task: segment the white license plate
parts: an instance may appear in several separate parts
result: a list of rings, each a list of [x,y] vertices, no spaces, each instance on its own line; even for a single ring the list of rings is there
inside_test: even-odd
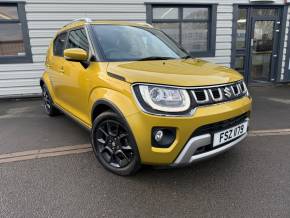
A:
[[[247,132],[248,122],[248,121],[245,122],[236,126],[219,132],[214,134],[213,147],[215,147],[225,143],[231,141],[236,138],[243,135]]]

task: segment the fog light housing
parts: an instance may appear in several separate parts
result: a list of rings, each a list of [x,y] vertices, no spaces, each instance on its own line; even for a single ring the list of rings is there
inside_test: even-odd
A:
[[[166,148],[170,147],[175,140],[176,136],[176,128],[166,127],[154,127],[152,130],[152,146],[155,147],[162,148]]]

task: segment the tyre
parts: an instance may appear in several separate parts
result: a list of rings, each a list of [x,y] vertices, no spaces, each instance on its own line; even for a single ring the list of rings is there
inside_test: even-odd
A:
[[[100,163],[108,170],[118,175],[125,176],[131,175],[135,173],[139,170],[141,166],[139,152],[133,136],[127,124],[118,114],[111,112],[104,112],[95,119],[93,123],[93,127],[91,133],[91,140],[93,149],[96,156]]]
[[[53,102],[50,94],[45,84],[44,86],[43,84],[42,89],[42,93],[43,105],[46,113],[50,116],[54,116],[59,114],[59,110],[53,105]]]

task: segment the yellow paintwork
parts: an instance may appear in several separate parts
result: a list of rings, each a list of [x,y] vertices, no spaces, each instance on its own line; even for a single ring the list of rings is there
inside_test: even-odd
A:
[[[239,100],[221,104],[198,108],[192,117],[161,117],[142,114],[133,114],[127,118],[138,145],[142,145],[143,146],[138,146],[140,154],[142,160],[148,164],[153,164],[166,165],[173,162],[184,146],[189,139],[191,135],[198,127],[212,123],[214,123],[232,118],[240,115],[251,110],[251,99],[245,97]],[[169,126],[177,128],[177,138],[171,147],[164,149],[151,147],[151,129],[155,126]]]
[[[237,81],[243,79],[241,75],[233,70],[222,66],[216,65],[202,60],[196,59],[181,60],[151,61],[127,62],[112,62],[109,66],[107,71],[124,76],[128,82],[133,83],[137,82],[154,83],[169,85],[182,86],[200,86],[222,84]]]
[[[78,48],[71,48],[69,49],[65,49],[64,52],[64,57],[68,60],[82,61],[86,61],[88,58],[88,54],[85,50]]]
[[[94,103],[102,98],[113,103],[121,112],[129,125],[137,143],[142,163],[162,165],[172,163],[176,158],[195,129],[204,125],[217,122],[235,117],[251,110],[252,98],[246,97],[230,102],[202,107],[199,107],[191,117],[169,117],[149,115],[141,111],[133,95],[131,87],[133,83],[139,82],[161,84],[180,86],[200,86],[222,84],[241,80],[242,76],[234,70],[200,60],[189,59],[184,60],[149,61],[131,62],[92,62],[86,70],[79,62],[71,62],[62,57],[56,57],[52,55],[52,46],[50,46],[47,55],[46,69],[42,78],[49,90],[54,103],[87,127],[91,129],[92,123],[91,114]],[[168,126],[177,128],[177,138],[171,147],[164,149],[151,147],[151,129],[155,126]],[[108,76],[107,71],[124,77],[127,81],[122,81]],[[76,24],[68,25],[64,29],[75,27],[77,25],[84,25],[83,21]],[[117,25],[118,22],[106,22],[113,23]],[[107,23],[103,21],[98,23]]]

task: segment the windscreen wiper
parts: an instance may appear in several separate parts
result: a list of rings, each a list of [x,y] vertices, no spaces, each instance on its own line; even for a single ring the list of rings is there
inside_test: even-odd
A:
[[[175,59],[177,58],[169,57],[155,56],[151,56],[143,58],[136,60],[139,61],[154,60],[166,60]]]
[[[191,59],[193,57],[189,55],[185,55],[187,56],[183,56],[182,59]]]

